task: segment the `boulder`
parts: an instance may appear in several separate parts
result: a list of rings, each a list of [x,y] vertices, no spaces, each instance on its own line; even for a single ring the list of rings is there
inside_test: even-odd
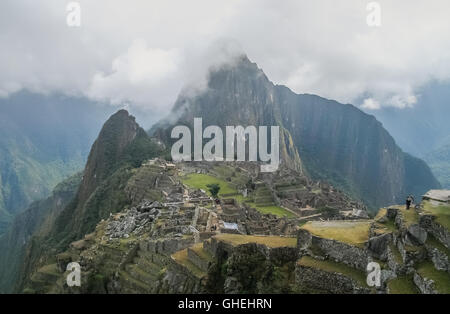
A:
[[[409,226],[407,230],[408,238],[417,244],[421,245],[425,244],[425,243],[427,239],[427,231],[423,228],[421,227],[417,224],[412,224],[414,225]]]
[[[370,238],[368,242],[368,248],[376,258],[383,260],[387,260],[387,254],[388,244],[392,241],[392,237],[390,233],[386,233],[381,235]]]

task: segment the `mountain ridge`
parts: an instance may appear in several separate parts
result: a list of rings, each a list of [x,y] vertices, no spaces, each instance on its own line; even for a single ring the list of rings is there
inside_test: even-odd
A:
[[[392,137],[375,117],[367,114],[351,104],[341,104],[333,100],[328,100],[316,95],[294,93],[286,86],[273,84],[259,67],[242,54],[233,64],[214,69],[210,72],[207,87],[202,91],[195,93],[181,93],[174,105],[168,119],[164,119],[153,127],[150,132],[167,143],[171,143],[170,134],[171,127],[177,124],[192,126],[194,117],[202,117],[205,125],[217,125],[222,127],[226,125],[279,125],[281,130],[280,151],[291,151],[279,158],[289,165],[289,156],[299,155],[298,161],[292,165],[299,165],[315,178],[325,180],[342,188],[356,198],[363,200],[373,209],[389,204],[403,202],[404,197],[409,194],[420,195],[429,189],[440,186],[425,163],[407,155],[399,148]],[[419,167],[418,172],[423,174],[423,182],[409,182],[417,177],[410,172],[415,171],[411,164]],[[285,143],[293,144],[288,147]]]

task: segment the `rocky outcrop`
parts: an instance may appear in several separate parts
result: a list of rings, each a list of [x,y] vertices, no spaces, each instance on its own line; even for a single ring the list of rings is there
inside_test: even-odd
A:
[[[368,242],[368,249],[372,254],[372,255],[378,259],[382,260],[386,260],[388,256],[388,252],[389,244],[392,243],[392,234],[388,233],[377,236],[371,237]]]
[[[450,248],[450,233],[448,229],[439,224],[435,222],[435,216],[431,215],[428,215],[424,214],[426,215],[421,215],[419,223],[420,226],[430,233],[437,239],[441,242],[448,248]]]
[[[411,224],[407,229],[407,236],[410,241],[414,244],[418,245],[422,245],[426,243],[427,237],[427,231],[423,228],[418,225],[420,224]]]
[[[432,262],[435,268],[438,270],[446,271],[450,273],[450,267],[449,256],[444,252],[430,245],[425,245],[425,247],[428,253],[428,257]]]
[[[423,277],[416,272],[415,272],[413,278],[414,282],[421,293],[426,294],[435,294],[439,293],[435,290],[435,284],[433,280]]]

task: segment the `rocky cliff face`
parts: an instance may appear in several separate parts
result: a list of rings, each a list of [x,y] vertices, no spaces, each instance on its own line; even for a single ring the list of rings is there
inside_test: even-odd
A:
[[[204,128],[208,125],[256,125],[279,125],[281,130],[280,147],[281,160],[287,165],[308,173],[315,178],[326,180],[343,189],[355,197],[363,200],[372,208],[402,201],[406,194],[413,193],[419,194],[439,185],[426,164],[410,156],[405,155],[382,125],[372,116],[368,115],[351,105],[345,105],[313,95],[297,95],[286,87],[272,84],[257,65],[249,61],[246,56],[242,56],[232,65],[227,65],[210,73],[208,87],[200,93],[182,92],[177,101],[169,118],[155,126],[151,131],[168,142],[172,126],[182,124],[192,126],[194,117],[202,117]]]
[[[275,86],[255,64],[250,62],[245,55],[236,59],[237,65],[228,66],[211,73],[209,80],[208,87],[202,92],[186,90],[180,94],[168,119],[162,121],[152,128],[151,132],[170,143],[170,133],[172,125],[187,125],[192,129],[194,118],[203,118],[203,129],[212,124],[219,126],[224,130],[224,126],[269,126],[276,125],[280,126],[280,158],[283,162],[299,172],[303,172],[303,167],[297,149],[294,145],[290,131],[283,127],[282,116],[277,103]]]

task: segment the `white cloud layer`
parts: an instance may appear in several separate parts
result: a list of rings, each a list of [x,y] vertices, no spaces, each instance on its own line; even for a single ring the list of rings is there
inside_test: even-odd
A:
[[[2,0],[0,6],[0,94],[4,97],[22,88],[43,92],[59,91],[69,94],[82,94],[94,99],[104,100],[116,104],[129,103],[158,117],[168,112],[181,88],[187,84],[203,85],[208,65],[222,63],[237,50],[243,49],[252,61],[256,62],[276,84],[285,84],[297,93],[312,93],[350,103],[363,99],[359,105],[372,111],[389,105],[401,108],[414,106],[419,96],[415,91],[430,79],[445,80],[450,79],[450,2],[446,0],[381,0],[381,27],[369,27],[366,22],[368,0],[317,0],[313,1],[291,0],[278,1],[274,0],[170,0],[160,1],[81,0],[81,28],[71,28],[66,25],[66,0]],[[232,44],[224,44],[225,39],[233,39]]]

